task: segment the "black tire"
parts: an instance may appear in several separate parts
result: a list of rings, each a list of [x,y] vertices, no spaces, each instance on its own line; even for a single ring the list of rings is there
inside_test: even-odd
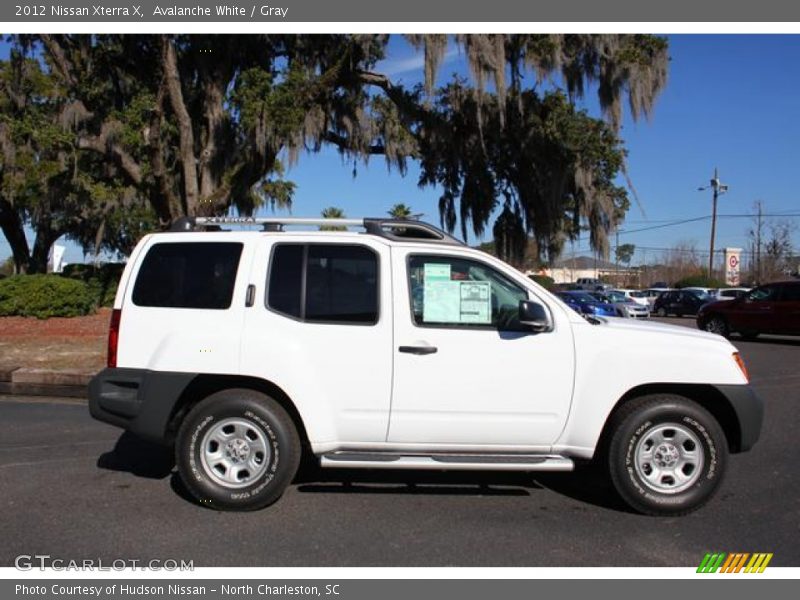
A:
[[[713,315],[705,321],[703,328],[705,331],[718,334],[726,338],[730,337],[730,329],[726,319],[724,317],[717,315]]]
[[[711,499],[722,481],[727,464],[728,451],[726,438],[719,424],[709,412],[689,399],[677,395],[658,394],[641,397],[630,401],[617,412],[610,424],[610,437],[605,456],[612,484],[624,501],[632,508],[641,513],[654,516],[683,515],[698,509]],[[661,464],[665,471],[653,470],[661,455],[670,460],[682,460],[688,453],[693,456],[694,465],[690,471],[688,464],[681,468],[687,481],[681,483],[669,473],[669,465]],[[649,476],[656,478],[648,481],[648,462],[639,461],[641,466],[636,466],[638,452],[647,452],[648,443],[653,450]],[[670,432],[676,445],[670,446]]]
[[[279,499],[295,475],[301,456],[300,440],[291,418],[275,400],[261,393],[246,389],[229,389],[210,395],[191,410],[180,427],[175,448],[178,471],[185,486],[200,503],[215,509],[243,511],[263,508]],[[209,458],[211,449],[219,450],[219,459]],[[230,437],[225,445],[215,440]],[[226,476],[230,479],[242,478],[236,481],[222,481]],[[227,468],[224,461],[232,468]],[[213,460],[219,461],[215,466]]]
[[[669,315],[664,307],[659,307],[656,312],[657,316],[662,317],[666,317]]]

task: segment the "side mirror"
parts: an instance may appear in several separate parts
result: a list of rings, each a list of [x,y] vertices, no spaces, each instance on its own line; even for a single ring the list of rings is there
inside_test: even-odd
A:
[[[552,323],[548,313],[544,306],[536,302],[528,300],[520,300],[519,305],[518,314],[520,323],[529,327],[536,332],[543,332],[552,329]]]

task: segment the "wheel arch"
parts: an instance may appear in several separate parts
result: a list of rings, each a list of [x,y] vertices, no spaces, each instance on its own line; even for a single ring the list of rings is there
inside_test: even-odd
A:
[[[294,425],[300,438],[304,453],[310,449],[309,438],[302,418],[295,404],[286,392],[279,386],[271,381],[255,377],[235,375],[207,374],[199,374],[186,386],[173,407],[167,426],[167,431],[170,436],[174,436],[184,418],[193,407],[212,394],[228,389],[242,388],[260,392],[269,396],[277,402],[286,410]]]
[[[730,320],[725,314],[718,312],[707,312],[701,317],[698,316],[696,317],[698,328],[703,329],[705,328],[706,324],[714,318],[720,318],[727,324],[730,330]]]
[[[617,402],[605,420],[596,449],[595,456],[601,455],[607,448],[613,432],[611,425],[620,409],[634,399],[651,394],[669,394],[678,395],[693,401],[705,409],[717,420],[725,435],[730,453],[742,452],[742,439],[741,428],[737,414],[729,399],[713,385],[707,384],[657,383],[650,383],[637,386],[627,391]]]

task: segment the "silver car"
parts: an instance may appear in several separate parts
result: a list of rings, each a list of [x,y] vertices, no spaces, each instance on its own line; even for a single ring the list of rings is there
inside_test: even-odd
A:
[[[628,297],[622,292],[614,290],[600,292],[590,292],[592,295],[600,300],[614,305],[620,317],[640,319],[645,319],[650,317],[650,309],[648,305],[641,304]]]

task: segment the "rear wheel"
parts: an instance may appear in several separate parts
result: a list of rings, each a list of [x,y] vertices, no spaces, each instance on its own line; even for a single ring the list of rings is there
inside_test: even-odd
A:
[[[612,430],[606,458],[613,485],[624,501],[638,512],[651,515],[682,515],[697,509],[706,503],[720,486],[727,463],[727,443],[723,432],[714,417],[699,405],[681,396],[660,394],[644,396],[631,401],[616,414],[611,424]]]
[[[203,504],[214,508],[228,510],[255,510],[275,502],[282,494],[297,472],[301,451],[299,438],[291,418],[279,404],[264,394],[249,389],[232,389],[215,393],[202,401],[190,411],[180,428],[176,444],[176,461],[181,479],[192,494]]]
[[[727,321],[722,316],[713,316],[705,322],[703,329],[708,332],[717,334],[727,338],[730,334],[730,330]]]

